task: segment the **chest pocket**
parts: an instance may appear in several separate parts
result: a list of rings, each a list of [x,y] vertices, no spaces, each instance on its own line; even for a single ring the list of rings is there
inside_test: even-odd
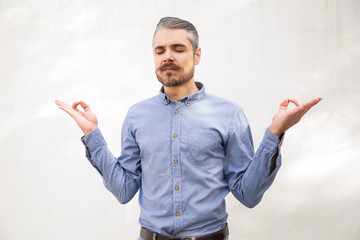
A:
[[[223,149],[220,135],[217,131],[208,129],[203,130],[203,129],[189,130],[189,138],[188,136],[190,147],[189,145],[190,153],[190,162],[195,165],[202,166],[206,165],[210,166],[219,160],[220,155],[223,153]]]

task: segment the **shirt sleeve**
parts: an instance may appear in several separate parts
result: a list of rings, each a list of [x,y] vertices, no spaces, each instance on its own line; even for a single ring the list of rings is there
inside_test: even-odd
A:
[[[267,129],[266,130],[263,139],[255,153],[254,152],[251,130],[244,113],[240,110],[238,114],[234,119],[232,128],[230,130],[229,138],[225,150],[226,157],[224,169],[230,191],[238,200],[246,206],[251,208],[256,206],[261,200],[264,193],[272,184],[281,164],[281,157],[280,150],[282,143],[282,138],[281,140]],[[275,168],[271,172],[271,162],[273,157],[275,157]]]
[[[86,148],[86,156],[89,161],[100,174],[102,176],[105,187],[117,198],[120,203],[125,204],[131,200],[139,189],[141,180],[141,175],[140,152],[133,135],[131,125],[129,121],[128,115],[124,122],[122,132],[122,137],[121,156],[118,158],[114,157],[108,148],[106,142],[98,128],[81,139]]]

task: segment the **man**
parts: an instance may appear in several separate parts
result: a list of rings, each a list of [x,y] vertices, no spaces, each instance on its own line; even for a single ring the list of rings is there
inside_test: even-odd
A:
[[[303,105],[294,99],[287,99],[281,103],[279,112],[275,115],[256,153],[254,154],[251,132],[242,109],[233,103],[206,93],[203,84],[194,81],[194,67],[200,62],[201,50],[198,46],[198,33],[192,24],[182,19],[167,17],[160,20],[153,35],[153,50],[156,76],[163,85],[159,95],[136,104],[130,108],[123,125],[122,136],[121,157],[115,158],[109,151],[98,127],[97,120],[89,105],[81,101],[70,106],[60,101],[56,101],[57,105],[73,117],[84,133],[82,140],[86,147],[88,159],[103,177],[105,187],[112,192],[121,203],[128,203],[139,190],[139,203],[141,210],[140,221],[141,229],[140,240],[165,239],[190,239],[217,240],[228,239],[227,218],[224,199],[230,190],[238,200],[248,207],[253,207],[259,203],[264,193],[271,185],[280,166],[280,147],[282,137],[286,130],[298,122],[307,111],[322,99],[318,97]],[[290,101],[298,107],[292,110],[286,110]],[[77,109],[78,104],[83,108],[84,112]]]

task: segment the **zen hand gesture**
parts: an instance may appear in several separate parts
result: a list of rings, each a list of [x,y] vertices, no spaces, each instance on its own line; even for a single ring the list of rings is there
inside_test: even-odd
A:
[[[81,129],[84,133],[84,135],[86,135],[98,128],[98,123],[97,119],[95,115],[91,110],[89,105],[82,101],[76,102],[74,102],[72,106],[68,105],[65,103],[58,100],[54,101],[59,107],[61,109],[68,113],[76,122]],[[80,111],[77,107],[80,104],[84,111]]]
[[[282,102],[280,106],[280,108],[276,115],[275,115],[269,128],[269,130],[273,133],[278,136],[280,136],[285,133],[286,129],[287,130],[300,121],[304,114],[308,111],[315,105],[323,99],[321,98],[316,98],[304,104],[300,104],[296,99],[287,99]],[[294,103],[297,107],[296,108],[291,110],[287,110],[287,108],[290,102]]]

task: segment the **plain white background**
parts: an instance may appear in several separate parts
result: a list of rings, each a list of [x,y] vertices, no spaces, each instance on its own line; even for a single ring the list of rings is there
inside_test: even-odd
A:
[[[360,25],[360,2],[356,0],[321,0],[315,1],[293,0],[198,1],[86,0],[73,1],[67,0],[0,0],[0,157],[0,239],[73,239],[137,239],[139,233],[137,195],[128,205],[122,205],[103,187],[101,178],[86,159],[80,138],[82,134],[72,119],[56,107],[53,100],[60,99],[69,103],[80,99],[88,102],[98,117],[101,129],[113,154],[119,155],[121,126],[128,108],[138,101],[157,94],[160,87],[154,73],[151,44],[153,31],[158,20],[164,16],[177,16],[191,21],[199,30],[202,59],[196,70],[195,79],[204,83],[208,92],[239,103],[244,109],[252,128],[256,149],[265,131],[283,98],[294,97],[303,102],[319,96],[325,99],[307,114],[298,125],[288,131],[282,148],[283,164],[273,185],[256,208],[247,210],[229,194],[227,198],[231,239],[272,240],[287,239],[359,239],[360,233],[360,152],[359,125]]]

